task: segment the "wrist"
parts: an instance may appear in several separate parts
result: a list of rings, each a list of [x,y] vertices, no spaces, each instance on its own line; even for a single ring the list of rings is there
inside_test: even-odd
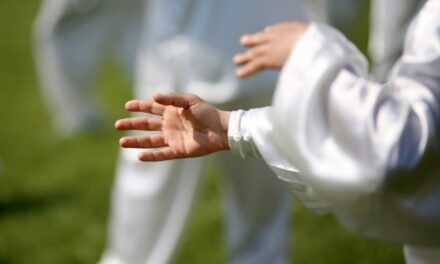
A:
[[[228,134],[229,124],[231,112],[229,111],[225,111],[217,110],[219,111],[221,130],[221,135],[223,146],[222,150],[229,150],[230,148],[228,141]]]

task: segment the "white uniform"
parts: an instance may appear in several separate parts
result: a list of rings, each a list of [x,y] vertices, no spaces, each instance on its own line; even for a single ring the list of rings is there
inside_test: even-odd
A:
[[[178,91],[196,93],[223,108],[233,108],[243,104],[249,107],[253,105],[264,105],[270,101],[277,75],[269,73],[244,81],[238,80],[234,75],[235,67],[231,61],[233,55],[242,50],[238,41],[242,34],[258,31],[268,25],[287,20],[307,18],[303,1],[281,0],[275,2],[264,0],[228,1],[206,0],[148,1],[137,68],[136,98],[149,98],[156,92]],[[181,160],[156,163],[140,163],[136,157],[136,150],[122,150],[114,194],[111,243],[104,260],[112,260],[118,263],[166,263],[171,256],[180,235],[193,200],[202,165],[202,159]],[[227,238],[230,254],[229,263],[284,263],[288,261],[289,242],[288,219],[290,203],[284,189],[271,179],[266,165],[253,161],[239,161],[225,155],[222,160],[227,176],[226,194]]]
[[[36,63],[43,93],[53,117],[54,126],[61,136],[67,136],[99,126],[101,119],[101,115],[90,90],[92,82],[96,74],[99,63],[109,50],[117,54],[127,72],[131,73],[133,69],[135,56],[139,42],[139,36],[141,21],[143,14],[144,0],[119,1],[115,0],[44,0],[34,26]]]
[[[307,18],[303,0],[280,0],[276,1],[258,0],[225,1],[211,0],[145,0],[145,7],[141,9],[142,1],[103,0],[90,2],[98,6],[88,8],[89,3],[85,0],[46,0],[38,21],[40,62],[42,79],[55,106],[62,127],[72,120],[68,115],[91,108],[86,92],[103,46],[116,31],[121,27],[133,32],[122,46],[137,50],[135,68],[135,98],[149,98],[154,92],[181,91],[197,93],[224,108],[235,108],[241,106],[255,107],[269,104],[277,76],[273,73],[267,73],[245,81],[238,81],[234,76],[235,67],[231,61],[232,55],[242,50],[238,42],[240,35],[260,30],[268,25],[283,21]],[[142,163],[137,160],[135,150],[123,150],[120,156],[113,196],[112,217],[110,227],[109,245],[101,263],[149,263],[158,264],[168,262],[175,248],[191,206],[202,167],[203,159],[154,163]],[[288,261],[290,199],[284,187],[271,177],[269,169],[259,161],[238,161],[225,154],[222,160],[227,176],[226,194],[227,236],[231,263],[284,263]],[[132,18],[129,12],[119,12],[126,3],[134,9]],[[134,54],[124,52],[124,57],[129,66]],[[61,107],[64,103],[70,104],[63,117]],[[130,28],[127,19],[135,21]],[[138,17],[144,18],[139,27]]]
[[[245,156],[258,154],[255,148],[278,175],[308,207],[318,210],[330,209],[350,228],[367,236],[406,244],[405,253],[408,263],[440,263],[440,168],[439,164],[440,134],[440,0],[429,0],[412,24],[407,36],[403,55],[386,84],[375,83],[367,79],[367,62],[355,47],[336,31],[323,25],[313,24],[296,45],[282,71],[273,103],[273,107],[233,112],[230,122],[229,135],[231,148]]]

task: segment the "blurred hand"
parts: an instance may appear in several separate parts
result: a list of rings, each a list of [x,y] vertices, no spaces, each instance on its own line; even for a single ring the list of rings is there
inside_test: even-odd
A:
[[[249,49],[244,52],[245,53],[234,55],[234,63],[241,66],[236,72],[236,75],[241,78],[250,76],[260,71],[267,69],[280,69],[284,64],[299,38],[307,31],[309,24],[297,22],[286,22],[267,27],[264,31],[253,34],[241,36],[240,43]]]
[[[157,115],[153,117],[135,117],[118,120],[114,126],[119,130],[131,130],[162,131],[158,134],[132,137],[124,137],[120,139],[120,145],[125,148],[158,148],[139,153],[139,159],[143,161],[156,161],[203,156],[218,151],[229,149],[227,135],[229,118],[230,112],[221,111],[194,95],[190,94],[172,93],[167,94],[156,94],[152,100],[135,100],[127,102],[125,107],[128,111],[137,112],[142,112]]]

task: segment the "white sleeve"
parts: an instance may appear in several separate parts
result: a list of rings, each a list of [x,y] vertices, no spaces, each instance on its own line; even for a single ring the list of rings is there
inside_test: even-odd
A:
[[[303,38],[298,42],[282,72],[274,100],[273,111],[273,124],[276,144],[284,154],[301,172],[301,179],[313,188],[313,197],[327,202],[336,209],[350,207],[361,199],[371,196],[383,189],[397,172],[407,172],[405,176],[425,160],[438,155],[439,115],[440,81],[440,1],[430,1],[414,23],[408,36],[403,57],[394,74],[385,85],[368,81],[366,60],[355,47],[336,31],[323,25],[313,24]],[[418,176],[419,181],[424,181],[426,176]]]
[[[401,216],[397,212],[408,210],[395,208],[408,207],[411,212],[424,209],[414,209],[410,206],[422,207],[420,202],[415,203],[405,199],[384,201],[386,195],[376,195],[394,183],[409,183],[401,177],[415,179],[420,182],[429,182],[428,175],[415,177],[410,173],[425,160],[435,160],[428,166],[437,166],[435,159],[439,149],[437,138],[439,133],[440,61],[440,2],[431,1],[414,24],[408,37],[404,54],[394,74],[386,84],[373,83],[367,79],[367,62],[360,52],[338,32],[323,25],[312,24],[304,36],[300,39],[282,71],[272,107],[234,113],[230,126],[230,136],[231,148],[239,151],[242,156],[255,156],[253,145],[279,178],[285,181],[307,206],[313,209],[331,206],[344,221],[356,229],[362,229],[373,225],[377,234],[382,221],[392,221]],[[383,235],[398,240],[405,236],[416,236],[421,232],[409,233],[401,232],[400,226],[395,224],[396,230],[384,229]],[[433,208],[429,207],[426,215],[431,214]],[[371,214],[375,209],[381,212]]]
[[[231,112],[228,129],[228,139],[231,152],[244,158],[250,157],[259,158],[263,158],[264,162],[269,166],[279,179],[285,182],[296,197],[307,207],[318,213],[323,213],[328,211],[328,207],[326,203],[314,199],[309,193],[311,190],[300,178],[299,172],[295,165],[281,152],[274,140],[274,132],[272,122],[272,107],[267,107],[263,108],[259,108],[246,111],[240,110]]]

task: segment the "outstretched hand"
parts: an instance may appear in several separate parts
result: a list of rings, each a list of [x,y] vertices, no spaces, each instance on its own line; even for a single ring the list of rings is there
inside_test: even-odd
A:
[[[193,94],[169,93],[167,94],[156,94],[152,100],[134,100],[127,102],[125,107],[128,111],[135,112],[142,112],[155,115],[155,116],[136,117],[121,119],[115,123],[115,127],[119,130],[132,130],[159,131],[159,133],[140,136],[131,136],[120,138],[120,145],[125,148],[146,148],[150,149],[139,154],[138,158],[143,161],[156,161],[185,158],[201,156],[215,152],[229,149],[227,134],[229,118],[229,112],[222,111],[209,104]]]
[[[233,59],[235,64],[242,66],[236,71],[236,75],[241,78],[250,76],[260,71],[267,69],[280,69],[284,64],[297,41],[307,30],[309,26],[308,24],[299,22],[286,22],[267,27],[264,31],[242,36],[239,43],[248,48],[244,53],[235,55]]]

